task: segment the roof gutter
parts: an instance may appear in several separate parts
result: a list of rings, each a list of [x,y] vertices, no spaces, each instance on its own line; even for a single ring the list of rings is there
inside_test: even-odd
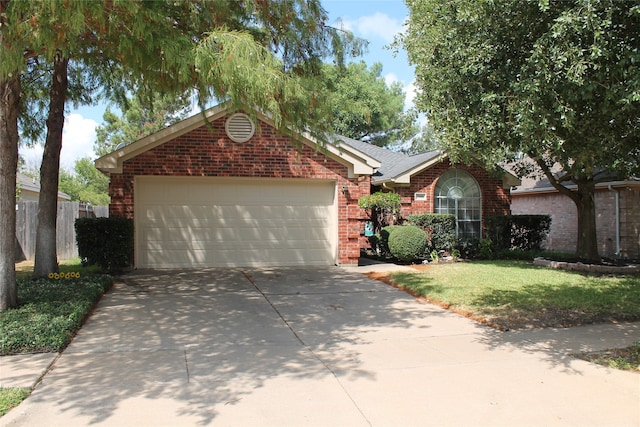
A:
[[[511,195],[523,195],[543,193],[554,193],[559,191],[555,187],[550,186],[546,187],[534,188],[511,190]],[[640,181],[615,181],[603,183],[599,183],[594,186],[598,189],[606,189],[624,187],[636,186],[640,186]],[[577,190],[577,184],[570,184],[564,187],[571,190]]]

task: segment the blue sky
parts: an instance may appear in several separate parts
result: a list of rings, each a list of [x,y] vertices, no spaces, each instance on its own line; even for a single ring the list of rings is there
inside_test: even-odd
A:
[[[358,61],[363,60],[369,65],[379,61],[383,66],[383,74],[388,83],[398,81],[402,83],[407,97],[407,105],[411,104],[414,92],[413,81],[413,68],[409,66],[405,52],[399,52],[396,56],[388,47],[393,41],[394,35],[401,32],[408,13],[403,0],[322,0],[322,5],[328,13],[332,25],[342,25],[356,35],[369,41],[368,52],[363,56],[354,60]],[[61,167],[71,171],[76,159],[86,157],[94,159],[93,146],[95,139],[95,128],[102,123],[102,118],[106,105],[93,106],[71,111],[67,114],[63,136],[63,146],[61,156]],[[31,148],[21,148],[20,152],[25,159],[28,167],[39,167],[42,155],[42,147],[38,146]]]

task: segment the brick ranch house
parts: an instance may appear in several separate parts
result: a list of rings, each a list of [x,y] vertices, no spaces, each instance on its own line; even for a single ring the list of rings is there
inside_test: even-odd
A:
[[[600,255],[609,258],[640,259],[640,179],[633,178],[626,180],[612,180],[597,184],[595,197],[598,246]],[[546,178],[541,180],[531,179],[523,179],[522,184],[511,191],[512,199],[511,209],[514,214],[547,214],[551,216],[551,229],[545,244],[546,249],[571,253],[575,253],[577,241],[577,209],[572,200],[558,192]],[[567,186],[572,189],[573,184]]]
[[[403,215],[421,212],[452,212],[457,205],[462,232],[473,235],[485,214],[509,213],[509,188],[517,183],[514,176],[492,177],[478,167],[452,166],[444,156],[437,152],[408,156],[345,138],[337,138],[334,143],[321,147],[310,137],[300,134],[293,144],[291,138],[276,131],[268,117],[258,114],[256,124],[249,116],[218,106],[203,113],[210,125],[204,123],[202,115],[198,114],[121,148],[96,160],[96,167],[111,178],[109,216],[133,218],[134,224],[134,265],[139,268],[320,265],[355,264],[367,240],[363,236],[366,214],[358,205],[358,198],[380,188],[400,192],[403,203]]]

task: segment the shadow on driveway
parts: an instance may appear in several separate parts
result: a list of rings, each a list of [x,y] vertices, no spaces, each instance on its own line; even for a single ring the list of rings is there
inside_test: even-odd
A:
[[[522,348],[505,335],[414,298],[385,284],[336,268],[258,268],[148,271],[138,271],[124,276],[102,300],[98,308],[31,397],[2,421],[12,425],[376,425],[471,424],[475,425],[554,424],[560,419],[570,424],[593,425],[606,420],[610,424],[640,424],[640,414],[632,412],[640,393],[631,377],[587,364],[541,348]]]

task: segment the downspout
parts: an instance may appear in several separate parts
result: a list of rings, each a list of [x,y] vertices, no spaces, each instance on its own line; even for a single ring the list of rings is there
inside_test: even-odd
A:
[[[615,189],[609,183],[608,190],[614,192],[615,196],[615,217],[616,239],[616,248],[615,257],[618,258],[620,257],[620,220],[619,197],[619,191]]]

